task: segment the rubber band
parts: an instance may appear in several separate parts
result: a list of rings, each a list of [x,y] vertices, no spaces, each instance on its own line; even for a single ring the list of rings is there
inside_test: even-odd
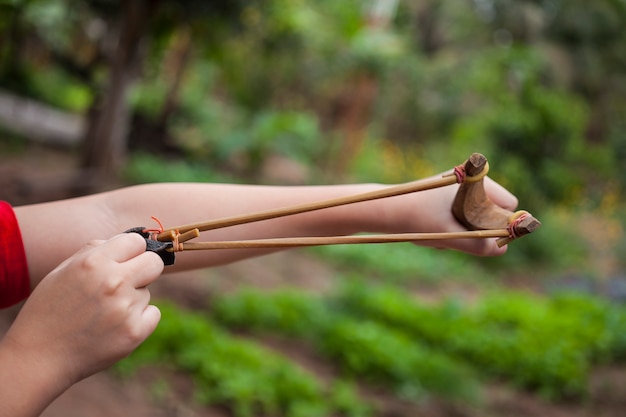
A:
[[[524,220],[530,217],[530,213],[524,210],[519,210],[511,215],[508,220],[507,230],[511,239],[515,239],[519,237],[516,230],[517,226]]]
[[[471,183],[480,181],[481,180],[486,176],[489,170],[489,164],[487,161],[484,167],[481,172],[473,176],[465,176],[464,181]]]
[[[143,233],[149,233],[151,236],[151,238],[156,239],[156,237],[155,236],[163,232],[164,228],[162,222],[155,216],[151,216],[151,219],[157,223],[159,227],[159,228],[155,229],[151,229],[147,228],[142,230]]]

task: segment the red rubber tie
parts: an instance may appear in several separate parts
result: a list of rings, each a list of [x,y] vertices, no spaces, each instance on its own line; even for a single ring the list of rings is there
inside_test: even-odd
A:
[[[151,219],[155,221],[158,224],[159,228],[157,229],[149,229],[147,228],[142,231],[143,233],[158,234],[162,233],[164,230],[163,224],[161,222],[156,216],[151,216]]]
[[[461,184],[462,183],[464,182],[466,177],[465,167],[463,164],[454,167],[454,175],[455,175],[457,179],[457,183]]]
[[[525,212],[521,214],[516,218],[507,226],[507,230],[510,238],[515,239],[519,237],[519,236],[516,231],[516,229],[523,220],[527,219],[531,215],[527,212]]]

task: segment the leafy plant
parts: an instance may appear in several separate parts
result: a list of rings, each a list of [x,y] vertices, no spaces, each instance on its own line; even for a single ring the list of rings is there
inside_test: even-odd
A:
[[[348,317],[339,317],[328,324],[318,342],[322,352],[339,363],[342,369],[350,374],[379,385],[390,386],[399,395],[404,398],[419,401],[429,396],[436,395],[452,399],[460,399],[473,402],[478,398],[479,386],[475,374],[465,365],[451,357],[431,349],[409,335],[398,330],[392,329],[372,320],[360,320]]]
[[[174,365],[191,374],[196,384],[196,396],[199,401],[208,404],[219,404],[229,407],[237,417],[268,415],[299,417],[327,415],[335,412],[345,416],[363,417],[369,414],[369,407],[357,399],[357,395],[350,392],[353,388],[347,383],[340,384],[341,396],[330,395],[317,379],[287,359],[252,342],[233,337],[208,320],[206,316],[183,311],[171,305],[161,303],[162,320],[154,334],[128,358],[117,366],[126,374],[143,365],[166,362]]]
[[[377,384],[390,386],[403,397],[418,400],[429,394],[467,400],[476,399],[478,391],[476,379],[465,365],[426,347],[417,340],[397,330],[387,328],[373,321],[362,321],[347,315],[322,299],[303,292],[289,291],[279,291],[269,294],[251,290],[222,297],[213,302],[213,317],[231,327],[303,337],[313,342],[321,352],[338,363],[341,368],[352,376],[363,378]]]
[[[319,338],[322,330],[335,316],[322,299],[314,297],[305,292],[294,290],[282,290],[268,294],[252,289],[242,289],[235,294],[222,296],[213,300],[211,312],[213,317],[220,322],[232,328],[268,332],[278,332],[290,336],[307,337],[313,339]]]
[[[369,245],[342,245],[326,246],[310,249],[325,260],[333,263],[348,272],[355,272],[359,276],[368,277],[385,277],[388,281],[397,282],[418,281],[431,282],[449,279],[487,280],[490,272],[478,265],[469,266],[472,262],[467,254],[435,251],[431,248],[421,247],[408,243],[401,244]]]
[[[548,396],[557,397],[582,394],[585,390],[589,368],[599,361],[615,360],[623,356],[624,311],[595,299],[582,296],[562,296],[548,300],[510,292],[496,292],[473,307],[448,302],[432,308],[421,305],[411,296],[395,288],[369,288],[351,286],[340,297],[340,301],[347,309],[368,319],[374,319],[403,330],[495,376],[506,377],[523,387],[534,388]]]
[[[144,183],[165,182],[223,182],[236,183],[237,181],[204,165],[199,163],[176,161],[172,161],[156,156],[144,153],[136,153],[131,156],[127,165],[124,170],[123,175],[127,182],[140,184]]]

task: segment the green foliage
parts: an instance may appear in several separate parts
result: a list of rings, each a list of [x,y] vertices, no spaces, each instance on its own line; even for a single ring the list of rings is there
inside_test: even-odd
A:
[[[391,387],[402,398],[420,401],[427,396],[437,395],[449,398],[470,401],[476,400],[478,393],[478,386],[475,375],[464,365],[452,358],[423,345],[407,334],[387,327],[374,321],[364,321],[346,317],[339,317],[326,327],[318,343],[322,352],[339,363],[342,369],[352,375],[377,384]]]
[[[467,398],[471,390],[473,378],[466,368],[469,364],[487,375],[507,379],[519,386],[536,390],[549,397],[567,397],[586,392],[588,372],[594,364],[612,362],[626,357],[626,310],[587,295],[561,294],[546,298],[513,292],[492,292],[474,306],[450,301],[434,306],[423,305],[408,293],[397,288],[350,284],[327,305],[321,299],[293,291],[265,294],[249,290],[216,300],[213,312],[216,318],[229,326],[306,338],[313,341],[321,351],[338,362],[341,367],[355,376],[390,385],[401,395],[418,398],[427,392]],[[455,385],[450,382],[463,380],[465,384]]]
[[[195,64],[193,75],[188,80],[181,98],[180,108],[172,122],[172,129],[179,145],[186,151],[189,160],[210,161],[217,166],[234,166],[234,161],[245,165],[247,173],[256,173],[269,156],[278,154],[306,163],[313,164],[320,156],[320,148],[321,132],[317,115],[307,111],[285,110],[269,108],[252,113],[235,103],[225,100],[217,99],[208,93],[213,88],[216,81],[216,68],[209,64]],[[157,83],[137,91],[135,102],[149,113],[155,113],[160,107],[158,103],[163,99],[164,89]]]
[[[243,143],[235,144],[240,147],[234,151],[245,151],[253,167],[259,166],[266,157],[273,153],[277,153],[307,162],[311,162],[315,160],[317,142],[320,134],[316,117],[303,112],[281,111],[269,111],[261,113],[251,121],[251,127],[248,133],[249,139]]]
[[[421,247],[409,243],[403,244],[365,245],[343,245],[325,246],[311,249],[312,252],[318,255],[324,260],[332,262],[343,270],[364,277],[383,277],[390,282],[422,281],[427,282],[432,282],[450,279],[487,280],[490,272],[478,266],[473,265],[468,255],[457,253],[436,251],[431,248]]]
[[[58,49],[69,44],[71,35],[68,30],[70,11],[71,9],[64,0],[49,0],[47,1],[24,1],[24,19],[38,32],[40,36],[45,37],[49,43]]]
[[[626,359],[626,309],[596,298],[582,294],[561,293],[546,297],[507,291],[492,292],[473,304],[451,300],[432,305],[422,304],[407,292],[394,287],[368,286],[353,283],[332,297],[324,298],[293,290],[266,292],[249,289],[216,298],[212,304],[212,317],[230,328],[300,338],[315,346],[321,354],[334,361],[347,376],[391,388],[399,396],[417,402],[430,395],[474,401],[478,391],[477,373],[535,390],[550,398],[560,398],[585,394],[587,387],[587,377],[592,365]],[[227,405],[238,416],[268,413],[287,416],[314,415],[335,411],[347,416],[367,416],[371,409],[360,401],[351,383],[337,380],[327,392],[315,379],[285,359],[251,342],[230,336],[203,315],[183,312],[169,305],[162,305],[163,319],[157,331],[127,360],[120,363],[119,369],[128,373],[142,365],[167,362],[193,375],[197,386],[197,398],[205,403]]]
[[[592,363],[610,362],[619,359],[626,358],[626,349],[624,332],[626,324],[626,310],[606,301],[586,295],[568,292],[561,292],[551,297],[544,307],[536,298],[513,293],[501,294],[485,301],[486,309],[494,313],[503,310],[502,305],[510,299],[517,299],[518,307],[517,314],[513,311],[509,318],[513,322],[517,321],[523,327],[533,328],[536,324],[529,320],[527,311],[530,306],[539,304],[539,307],[533,307],[535,311],[544,311],[546,331],[551,334],[559,334],[572,341],[575,346],[586,354]]]
[[[200,122],[195,129],[207,127],[207,130],[199,130],[198,141],[191,150],[197,150],[201,152],[210,152],[210,156],[219,161],[227,161],[234,156],[243,157],[249,169],[253,171],[259,169],[268,157],[274,154],[279,154],[303,161],[310,162],[314,161],[316,155],[315,146],[319,137],[318,125],[315,117],[304,113],[285,111],[270,111],[255,114],[251,119],[229,126],[217,126],[209,121],[219,123],[225,120],[220,120],[219,113],[212,115],[208,115],[208,119]],[[214,133],[216,129],[225,130],[218,135]]]
[[[219,297],[212,304],[212,312],[219,321],[232,327],[248,329],[258,331],[268,331],[278,330],[284,335],[315,338],[320,336],[320,332],[332,318],[332,314],[322,300],[315,298],[304,292],[295,290],[283,290],[270,294],[266,294],[253,289],[241,289],[236,295]]]
[[[424,346],[406,334],[385,327],[372,321],[360,321],[335,310],[321,299],[302,292],[290,291],[279,291],[268,294],[247,290],[236,294],[222,297],[214,301],[212,312],[216,319],[231,327],[303,337],[314,343],[321,352],[338,363],[343,370],[354,377],[359,377],[379,385],[389,386],[402,397],[418,401],[427,395],[436,395],[465,400],[477,399],[477,383],[474,376],[463,365]]]
[[[134,111],[153,118],[157,117],[162,109],[167,91],[168,86],[158,79],[150,79],[149,81],[138,83],[132,90],[130,94],[130,103]]]
[[[159,306],[162,312],[162,320],[153,335],[128,358],[118,365],[119,369],[127,373],[147,364],[167,362],[184,370],[193,376],[196,384],[196,398],[203,403],[225,405],[238,417],[245,417],[257,415],[271,415],[300,417],[326,415],[337,412],[344,416],[368,416],[368,408],[358,401],[349,384],[340,383],[341,395],[329,395],[318,380],[285,358],[254,343],[230,336],[202,315],[182,311],[171,305],[164,304]]]
[[[401,329],[457,357],[462,358],[488,373],[510,379],[521,386],[533,388],[550,397],[577,395],[585,392],[588,372],[593,363],[612,361],[623,357],[624,321],[625,311],[607,303],[585,296],[562,296],[547,300],[527,295],[506,292],[493,294],[471,308],[457,303],[443,304],[434,308],[421,305],[411,296],[395,288],[377,288],[349,287],[339,299],[352,311],[357,312],[366,318],[380,320],[388,325]]]
[[[582,100],[574,94],[546,87],[539,81],[545,69],[545,65],[536,51],[525,48],[490,51],[477,57],[469,75],[468,93],[479,97],[478,104],[456,124],[453,144],[465,149],[472,147],[482,148],[491,160],[498,161],[496,178],[503,178],[522,200],[531,205],[538,205],[546,201],[558,202],[569,201],[578,196],[577,192],[585,184],[586,178],[582,175],[572,175],[569,167],[578,167],[578,172],[589,174],[606,172],[610,154],[604,147],[585,146],[584,135],[588,111]]]
[[[235,179],[215,171],[212,167],[204,165],[198,162],[194,163],[179,161],[178,160],[170,161],[154,155],[142,153],[136,153],[131,156],[124,170],[123,175],[126,181],[133,183],[178,182],[226,182],[233,183],[237,182]]]
[[[85,112],[93,99],[91,91],[83,85],[69,77],[64,73],[53,68],[45,71],[33,71],[31,80],[32,88],[39,96],[38,98],[50,104],[66,110],[77,112]]]

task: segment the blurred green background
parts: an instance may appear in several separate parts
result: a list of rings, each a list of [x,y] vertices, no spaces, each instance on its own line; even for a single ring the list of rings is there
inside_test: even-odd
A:
[[[156,336],[119,368],[128,378],[139,365],[170,362],[196,378],[199,402],[223,407],[234,415],[415,415],[433,398],[444,398],[437,415],[518,415],[510,410],[500,413],[489,395],[475,388],[502,382],[514,391],[537,397],[552,412],[565,402],[583,414],[619,415],[626,397],[598,398],[591,384],[596,368],[611,365],[621,376],[616,385],[626,386],[626,315],[623,304],[626,299],[626,174],[626,3],[622,0],[340,0],[184,1],[46,0],[0,0],[0,143],[3,198],[17,204],[71,196],[134,183],[165,181],[208,181],[290,185],[353,182],[398,183],[436,174],[462,162],[471,152],[483,152],[491,162],[490,175],[517,195],[521,205],[544,223],[536,233],[511,244],[506,257],[484,259],[404,245],[342,246],[304,250],[305,255],[334,269],[337,287],[322,296],[308,289],[295,293],[252,289],[234,294],[209,293],[202,318],[185,316],[190,306],[167,307],[161,328],[171,337]],[[257,360],[273,354],[256,345],[269,332],[287,344],[307,345],[337,377],[305,374],[288,359]],[[363,387],[373,387],[406,407],[394,408],[383,400],[364,406]],[[403,297],[402,291],[418,294],[425,288],[439,296],[424,305]],[[471,288],[459,299],[450,299],[450,288]],[[170,387],[156,384],[157,403]],[[177,331],[186,342],[174,347]]]

